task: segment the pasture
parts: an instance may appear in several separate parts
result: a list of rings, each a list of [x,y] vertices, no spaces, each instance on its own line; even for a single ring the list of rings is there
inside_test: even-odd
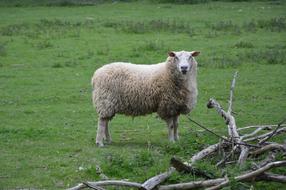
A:
[[[234,108],[238,127],[257,124],[276,124],[285,117],[286,107],[286,7],[285,1],[235,2],[211,2],[200,4],[157,4],[145,2],[139,2],[98,4],[91,6],[17,6],[1,3],[0,12],[0,189],[32,188],[39,189],[65,189],[85,180],[93,181],[101,179],[99,168],[110,178],[142,182],[152,176],[164,171],[169,165],[170,158],[174,155],[186,160],[197,151],[210,144],[219,141],[216,137],[191,123],[182,115],[180,122],[180,142],[173,144],[167,141],[167,129],[164,122],[157,118],[156,114],[134,118],[118,115],[111,121],[111,132],[113,143],[103,148],[97,148],[95,144],[97,116],[91,102],[91,89],[90,80],[95,70],[105,64],[116,61],[124,61],[142,64],[151,64],[165,61],[169,50],[197,50],[202,52],[197,59],[199,65],[198,76],[199,102],[190,117],[222,135],[227,134],[225,123],[214,111],[206,109],[206,104],[209,98],[214,97],[226,108],[233,72],[239,71],[235,92]],[[270,183],[257,183],[253,189],[282,189],[286,185]],[[171,183],[191,180],[194,176],[174,174],[167,182]],[[198,165],[221,176],[218,170],[210,165],[212,159],[198,163]],[[235,174],[240,168],[226,168],[229,176]],[[276,141],[283,142],[285,136],[281,135]],[[239,184],[233,184],[234,187],[248,188]]]

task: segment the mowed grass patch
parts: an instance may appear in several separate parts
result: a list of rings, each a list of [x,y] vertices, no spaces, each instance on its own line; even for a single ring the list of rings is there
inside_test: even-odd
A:
[[[102,4],[97,6],[77,7],[0,7],[0,14],[0,145],[0,188],[6,189],[25,188],[50,189],[63,189],[84,181],[102,179],[99,169],[110,178],[142,182],[152,176],[166,170],[173,155],[186,159],[209,144],[217,142],[217,138],[190,123],[183,115],[180,120],[180,142],[171,145],[167,139],[167,130],[164,122],[156,117],[156,114],[133,118],[118,115],[111,121],[111,131],[114,142],[101,149],[97,148],[95,143],[97,116],[91,102],[91,89],[90,80],[94,70],[105,64],[115,61],[124,61],[143,64],[150,64],[164,61],[169,50],[197,50],[202,52],[197,59],[199,63],[198,76],[199,97],[197,106],[191,114],[192,118],[222,135],[227,135],[225,124],[215,111],[206,109],[206,103],[210,97],[215,97],[226,109],[231,79],[234,72],[239,71],[235,92],[234,106],[238,126],[258,124],[278,123],[285,115],[286,106],[285,53],[285,4],[272,4],[268,2],[248,2],[230,3],[216,2],[192,5],[137,3]],[[194,176],[176,174],[168,181],[172,183],[191,180]],[[260,183],[257,188],[269,189],[280,188],[284,186]],[[209,162],[214,163],[215,159],[211,159],[198,164],[206,169]],[[233,176],[238,170],[229,168],[229,175]],[[285,135],[276,140],[282,142]],[[223,174],[215,170],[217,176]],[[212,172],[216,168],[208,167]]]

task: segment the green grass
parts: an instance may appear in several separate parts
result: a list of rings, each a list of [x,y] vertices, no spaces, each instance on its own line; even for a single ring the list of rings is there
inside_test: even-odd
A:
[[[111,123],[112,144],[100,149],[95,144],[97,117],[91,102],[91,91],[90,80],[94,71],[101,66],[113,61],[126,61],[136,63],[148,64],[165,61],[168,50],[198,50],[202,52],[198,59],[199,64],[198,77],[199,97],[197,106],[191,115],[193,119],[205,125],[220,134],[226,134],[226,128],[222,119],[212,110],[207,110],[206,103],[210,97],[214,97],[226,108],[230,84],[234,71],[239,71],[235,93],[234,109],[238,126],[257,124],[276,124],[285,117],[286,105],[286,11],[286,4],[282,1],[275,3],[271,1],[263,2],[236,2],[230,3],[218,2],[190,5],[156,4],[135,2],[131,3],[99,4],[95,6],[47,7],[43,6],[21,7],[0,7],[0,189],[30,188],[45,189],[63,189],[83,181],[100,179],[98,165],[108,177],[141,182],[158,173],[166,170],[173,155],[187,160],[192,154],[206,146],[217,141],[215,137],[190,123],[182,116],[180,123],[181,141],[171,145],[167,140],[167,130],[164,122],[158,119],[155,114],[147,116],[133,118],[117,115]],[[174,174],[169,180],[170,183],[192,180],[194,176]],[[285,186],[279,184],[259,183],[255,189],[280,189]],[[210,170],[217,170],[207,165],[211,160],[198,164]],[[234,175],[237,169],[228,169],[229,175]],[[281,141],[285,139],[285,135],[276,140]],[[216,175],[222,174],[216,171]]]

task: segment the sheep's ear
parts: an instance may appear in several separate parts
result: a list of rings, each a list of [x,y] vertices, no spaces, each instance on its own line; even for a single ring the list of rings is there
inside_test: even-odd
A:
[[[176,56],[174,52],[171,51],[167,54],[171,57],[175,57]]]
[[[193,57],[197,56],[201,53],[198,51],[192,51],[190,52]]]

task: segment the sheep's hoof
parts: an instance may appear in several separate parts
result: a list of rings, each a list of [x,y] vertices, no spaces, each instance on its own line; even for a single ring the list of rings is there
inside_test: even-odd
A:
[[[175,139],[173,140],[178,141],[179,140],[179,136],[175,136]]]
[[[108,144],[111,144],[112,142],[112,140],[111,139],[107,139],[104,141]]]
[[[96,142],[97,147],[104,147],[104,144],[101,142]]]

